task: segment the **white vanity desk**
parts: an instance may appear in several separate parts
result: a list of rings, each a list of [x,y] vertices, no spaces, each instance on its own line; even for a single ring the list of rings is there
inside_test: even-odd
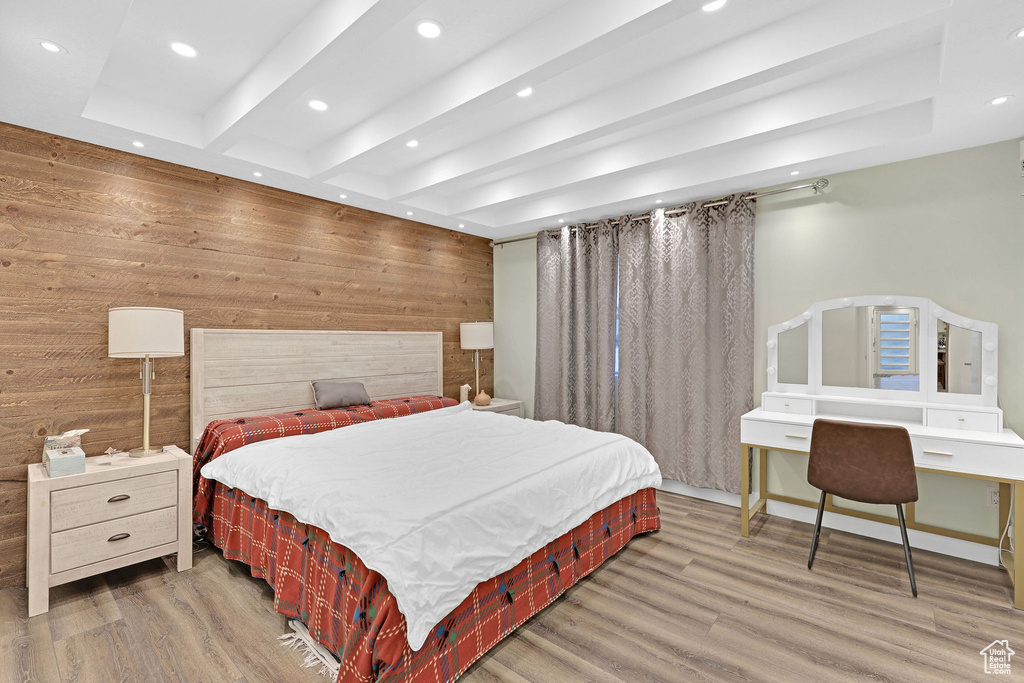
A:
[[[982,479],[1000,484],[999,528],[987,537],[917,523],[913,503],[906,505],[907,527],[997,547],[1009,517],[1012,497],[1014,546],[1024,542],[1024,439],[1003,426],[1002,412],[997,406],[997,326],[949,313],[929,300],[915,297],[865,296],[820,302],[797,318],[768,328],[768,391],[762,395],[762,405],[741,418],[742,535],[748,537],[751,519],[772,500],[816,508],[817,503],[767,491],[767,450],[808,454],[813,423],[816,417],[903,426],[910,432],[917,470]],[[1015,586],[1015,608],[1024,609],[1024,562],[1017,568],[1008,552],[1000,553]],[[828,495],[825,510],[891,524],[895,518],[835,506]],[[760,468],[756,503],[751,507],[750,457],[757,448]]]

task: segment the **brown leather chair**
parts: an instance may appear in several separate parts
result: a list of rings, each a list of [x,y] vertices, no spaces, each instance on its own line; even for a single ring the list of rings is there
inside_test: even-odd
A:
[[[917,597],[917,591],[902,505],[919,499],[912,446],[909,434],[903,427],[818,419],[813,423],[807,479],[810,484],[822,490],[808,565],[810,570],[815,557],[827,493],[850,500],[867,503],[896,505],[913,596]]]

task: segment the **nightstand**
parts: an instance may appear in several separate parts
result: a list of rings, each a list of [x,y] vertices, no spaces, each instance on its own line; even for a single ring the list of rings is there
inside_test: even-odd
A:
[[[141,458],[118,455],[86,458],[85,473],[51,478],[42,463],[28,466],[28,510],[27,577],[30,617],[48,611],[48,588],[160,556],[177,553],[177,570],[183,571],[192,567],[191,507],[192,503],[192,458],[184,451],[176,447],[168,451]]]
[[[473,409],[483,411],[494,412],[513,415],[522,418],[523,416],[523,402],[518,400],[513,400],[497,398],[492,398],[491,403],[486,406],[481,406],[473,405]]]

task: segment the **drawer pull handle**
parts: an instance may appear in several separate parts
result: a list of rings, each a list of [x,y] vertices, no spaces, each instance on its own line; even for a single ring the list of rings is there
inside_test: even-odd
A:
[[[805,435],[793,434],[786,434],[785,436],[788,438],[806,439],[809,437]]]
[[[109,498],[107,502],[110,503],[118,502],[130,499],[130,495],[126,494],[119,494]]]
[[[940,455],[945,456],[953,456],[953,453],[926,449],[923,449],[922,452],[926,454]]]
[[[108,538],[108,542],[113,542],[122,540],[126,539],[130,537],[130,533],[120,533],[112,536]]]

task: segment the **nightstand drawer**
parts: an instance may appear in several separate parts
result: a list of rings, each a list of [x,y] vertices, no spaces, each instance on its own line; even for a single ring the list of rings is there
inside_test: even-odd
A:
[[[158,473],[51,492],[51,531],[56,532],[138,514],[175,505],[177,497],[177,471],[167,471]]]
[[[519,417],[521,412],[521,408],[517,405],[513,405],[515,406],[501,407],[491,411],[496,413],[513,415]]]
[[[51,570],[53,574],[149,548],[174,542],[178,539],[177,528],[177,506],[77,528],[52,534],[51,541]]]

